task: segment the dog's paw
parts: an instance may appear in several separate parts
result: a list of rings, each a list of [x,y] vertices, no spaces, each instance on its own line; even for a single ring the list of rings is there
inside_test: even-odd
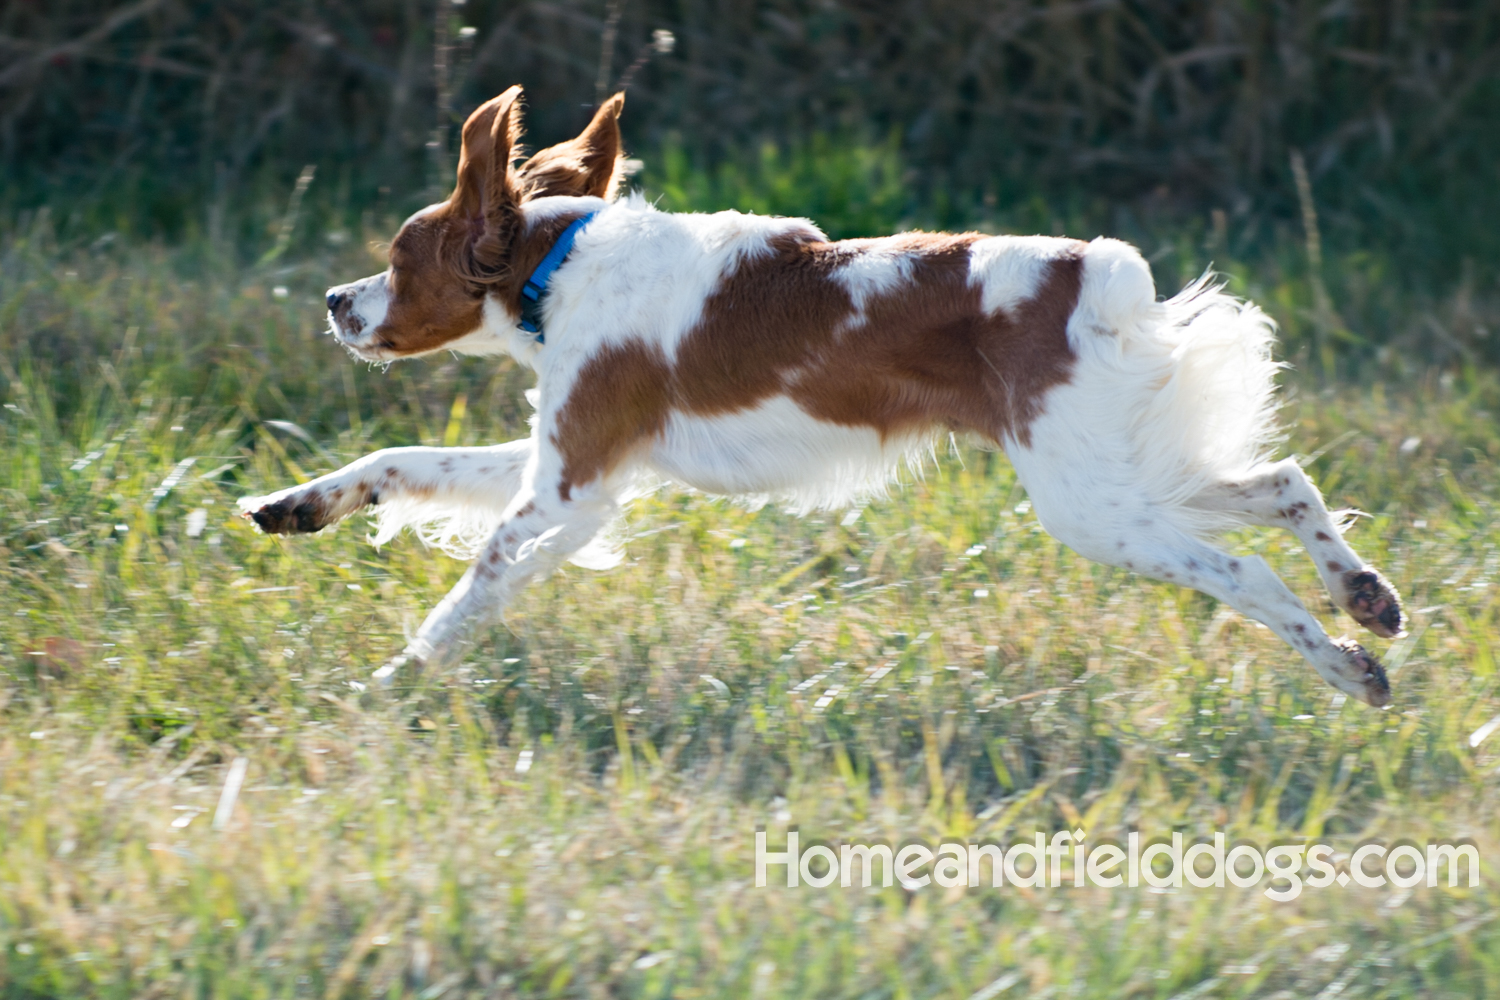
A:
[[[1344,573],[1342,580],[1346,593],[1344,608],[1361,625],[1382,638],[1396,638],[1404,633],[1404,615],[1397,592],[1372,566]]]
[[[1345,663],[1339,675],[1348,683],[1337,686],[1373,707],[1384,708],[1391,704],[1390,688],[1386,673],[1380,661],[1356,642],[1346,638],[1332,640],[1344,655]]]
[[[242,516],[252,520],[267,534],[292,534],[317,532],[332,522],[327,505],[320,493],[304,491],[289,491],[264,497],[246,497],[238,501]]]

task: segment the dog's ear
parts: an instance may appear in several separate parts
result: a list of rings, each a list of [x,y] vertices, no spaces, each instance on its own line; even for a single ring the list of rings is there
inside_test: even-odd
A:
[[[555,195],[592,196],[610,199],[614,197],[621,179],[622,144],[618,121],[625,99],[621,91],[604,102],[582,133],[576,138],[539,151],[518,169],[518,180],[522,200]]]
[[[517,179],[512,164],[522,132],[520,116],[521,87],[516,85],[481,105],[467,118],[462,133],[462,146],[457,172],[457,185],[450,201],[469,217],[483,216],[488,219],[518,202]]]

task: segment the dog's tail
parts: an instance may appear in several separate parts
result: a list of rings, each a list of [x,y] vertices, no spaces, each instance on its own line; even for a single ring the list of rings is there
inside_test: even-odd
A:
[[[1135,465],[1144,475],[1144,486],[1158,504],[1178,509],[1182,526],[1198,535],[1211,535],[1235,523],[1225,516],[1197,510],[1189,501],[1211,486],[1242,477],[1269,459],[1279,436],[1275,418],[1275,374],[1281,366],[1271,358],[1276,324],[1256,306],[1226,293],[1222,282],[1208,272],[1165,302],[1157,302],[1149,266],[1134,248],[1115,240],[1097,239],[1086,248],[1079,304],[1068,329],[1076,351],[1113,370],[1100,384],[1111,398],[1095,400],[1126,425]]]

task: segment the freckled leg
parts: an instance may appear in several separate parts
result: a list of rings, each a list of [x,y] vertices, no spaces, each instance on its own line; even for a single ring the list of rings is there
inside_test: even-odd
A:
[[[1373,567],[1366,565],[1341,536],[1317,488],[1294,461],[1288,460],[1267,467],[1242,481],[1221,484],[1194,500],[1194,505],[1205,509],[1230,511],[1245,515],[1254,524],[1292,529],[1310,553],[1335,603],[1349,613],[1357,622],[1383,638],[1395,638],[1403,633],[1404,616],[1396,589]]]
[[[269,534],[313,533],[370,505],[410,500],[504,510],[521,488],[525,468],[533,453],[532,439],[523,439],[495,446],[459,448],[411,447],[384,449],[364,457],[339,470],[304,484],[261,497],[247,497],[238,501],[241,511]]]
[[[1390,703],[1389,684],[1379,661],[1352,640],[1334,640],[1260,557],[1235,557],[1181,534],[1158,538],[1141,538],[1128,543],[1117,562],[1147,575],[1176,582],[1212,596],[1265,625],[1306,658],[1323,679],[1336,688],[1374,707],[1383,707]]]
[[[1388,681],[1378,660],[1353,641],[1332,638],[1261,558],[1232,556],[1165,525],[1160,518],[1141,516],[1127,522],[1135,527],[1112,535],[1084,518],[1059,519],[1038,506],[1037,511],[1048,531],[1086,557],[1201,591],[1266,625],[1313,666],[1320,676],[1332,686],[1372,706],[1383,707],[1390,702]],[[1062,531],[1052,529],[1061,519]]]
[[[1172,526],[1169,512],[1142,503],[1130,468],[1103,458],[1086,468],[1090,474],[1085,484],[1054,472],[1061,467],[1055,460],[1038,466],[1028,452],[1016,449],[1013,456],[1043,527],[1052,535],[1086,558],[1199,590],[1264,624],[1305,658],[1325,681],[1339,690],[1373,706],[1384,707],[1390,701],[1388,681],[1378,660],[1352,641],[1333,639],[1261,558],[1232,556]]]
[[[523,586],[539,575],[549,572],[585,545],[614,517],[619,507],[613,499],[602,494],[590,496],[575,488],[572,500],[562,500],[555,486],[538,492],[524,490],[476,560],[446,597],[430,612],[404,652],[373,673],[376,680],[388,681],[400,667],[410,662],[429,664],[447,662],[455,653],[460,640],[476,627],[497,619]]]

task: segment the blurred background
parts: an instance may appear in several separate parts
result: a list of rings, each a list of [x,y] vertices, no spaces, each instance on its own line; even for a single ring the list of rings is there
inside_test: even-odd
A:
[[[59,238],[191,241],[252,261],[280,243],[287,252],[385,227],[449,186],[457,125],[476,104],[514,82],[526,85],[533,144],[556,142],[579,129],[602,94],[627,87],[626,142],[645,167],[635,181],[674,208],[732,208],[812,216],[836,237],[918,226],[1119,236],[1139,242],[1156,263],[1192,244],[1191,270],[1211,260],[1277,268],[1301,282],[1288,340],[1327,360],[1380,358],[1382,345],[1429,364],[1500,360],[1493,327],[1500,219],[1500,7],[1480,0],[1052,0],[841,2],[837,0],[549,0],[540,3],[481,0],[135,0],[12,0],[0,9],[0,226],[24,227],[44,205]],[[282,232],[299,175],[307,192],[292,232]]]

